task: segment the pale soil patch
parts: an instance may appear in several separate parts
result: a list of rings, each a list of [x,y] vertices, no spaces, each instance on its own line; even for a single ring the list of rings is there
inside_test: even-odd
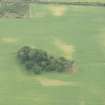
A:
[[[67,8],[64,6],[54,5],[50,5],[49,8],[50,12],[55,16],[63,16],[64,15]]]
[[[38,78],[35,79],[43,86],[68,86],[68,85],[72,86],[76,86],[79,85],[75,82],[69,82],[61,80],[51,79],[38,77]]]
[[[75,49],[73,45],[66,44],[66,43],[60,40],[56,40],[55,43],[56,46],[63,51],[65,59],[66,58],[72,58],[73,56],[73,52],[74,54]]]
[[[83,97],[80,99],[80,105],[85,105],[86,103]]]
[[[37,12],[33,14],[35,15],[31,17],[40,17],[41,18],[42,17],[46,17],[47,15],[47,13],[41,12]]]
[[[17,41],[17,39],[16,38],[8,37],[4,37],[0,39],[2,42],[7,43],[13,43]]]
[[[83,99],[80,104],[81,105],[85,105],[85,101]]]
[[[73,67],[69,67],[71,68],[66,71],[71,74],[72,73],[73,74],[78,72],[79,68],[75,62],[72,66]]]

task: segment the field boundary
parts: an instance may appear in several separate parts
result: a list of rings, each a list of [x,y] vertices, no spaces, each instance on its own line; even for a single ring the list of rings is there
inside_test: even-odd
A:
[[[99,2],[61,2],[57,1],[59,2],[55,1],[38,1],[33,3],[42,4],[52,4],[56,5],[54,4],[59,5],[74,5],[77,6],[75,5],[80,6],[94,6],[101,7],[105,7],[105,3]]]
[[[28,4],[32,3],[39,4],[49,5],[47,4],[60,5],[68,5],[81,6],[94,6],[101,7],[105,7],[105,3],[103,2],[78,2],[74,1],[76,2],[70,1],[71,2],[65,1],[60,1],[62,2],[58,1],[52,1],[42,0],[44,1],[40,0],[38,0],[34,1],[32,0],[28,2],[23,2],[26,3],[30,3]],[[6,3],[13,3],[13,0],[12,2],[10,1],[6,1]]]
[[[0,13],[0,17],[4,17],[9,18],[13,17],[14,18],[23,18],[30,17],[28,18],[32,17],[31,14],[32,16],[30,5],[32,4],[47,5],[67,6],[81,6],[88,7],[86,6],[91,7],[89,6],[94,7],[103,7],[104,9],[105,5],[105,2],[78,2],[74,1],[76,2],[70,1],[71,2],[65,1],[56,1],[40,0],[31,0],[26,2],[18,1],[4,1],[0,2],[0,9],[1,9]],[[54,15],[59,16],[63,15],[64,10],[63,9],[59,10],[60,11],[62,12],[58,12],[57,13],[58,9],[56,11],[54,10],[55,11]]]

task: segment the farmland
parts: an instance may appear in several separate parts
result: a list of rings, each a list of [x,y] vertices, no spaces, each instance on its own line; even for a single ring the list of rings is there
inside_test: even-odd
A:
[[[31,5],[30,12],[30,18],[22,19],[15,19],[11,18],[8,19],[4,18],[0,19],[0,105],[65,105],[105,105],[105,46],[105,8],[76,6],[43,5]],[[76,68],[75,72],[71,74],[64,73],[58,74],[60,73],[47,73],[39,75],[31,75],[27,74],[22,66],[17,63],[16,57],[16,53],[18,49],[24,45],[28,45],[32,47],[39,48],[45,50],[51,54],[57,56],[61,55],[66,57],[70,59],[75,59],[76,63]]]

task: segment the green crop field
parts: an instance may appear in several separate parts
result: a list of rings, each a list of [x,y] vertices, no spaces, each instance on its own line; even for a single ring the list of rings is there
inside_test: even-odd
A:
[[[65,6],[43,5],[32,5],[30,9],[30,18],[24,19],[0,19],[0,105],[105,105],[105,8],[76,6]],[[16,51],[21,47],[25,45],[28,45],[32,47],[43,49],[53,55],[60,56],[64,56],[70,59],[75,59],[76,63],[76,67],[75,72],[71,73],[46,73],[39,75],[35,75],[27,74],[24,69],[17,61],[16,56]]]

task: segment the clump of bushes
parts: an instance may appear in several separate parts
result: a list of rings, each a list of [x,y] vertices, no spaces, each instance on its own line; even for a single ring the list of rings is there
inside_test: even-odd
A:
[[[26,17],[29,13],[29,3],[22,1],[18,1],[18,2],[14,0],[15,1],[11,2],[7,1],[8,2],[4,1],[1,1],[0,4],[0,17],[8,17],[21,18]]]
[[[21,64],[23,64],[28,71],[36,74],[39,74],[43,72],[52,72],[50,71],[63,72],[69,70],[69,71],[73,69],[72,68],[74,63],[74,61],[72,61],[68,60],[63,57],[55,57],[48,54],[47,52],[40,49],[35,49],[28,46],[23,46],[25,47],[20,48],[17,53],[17,57],[19,60]]]

